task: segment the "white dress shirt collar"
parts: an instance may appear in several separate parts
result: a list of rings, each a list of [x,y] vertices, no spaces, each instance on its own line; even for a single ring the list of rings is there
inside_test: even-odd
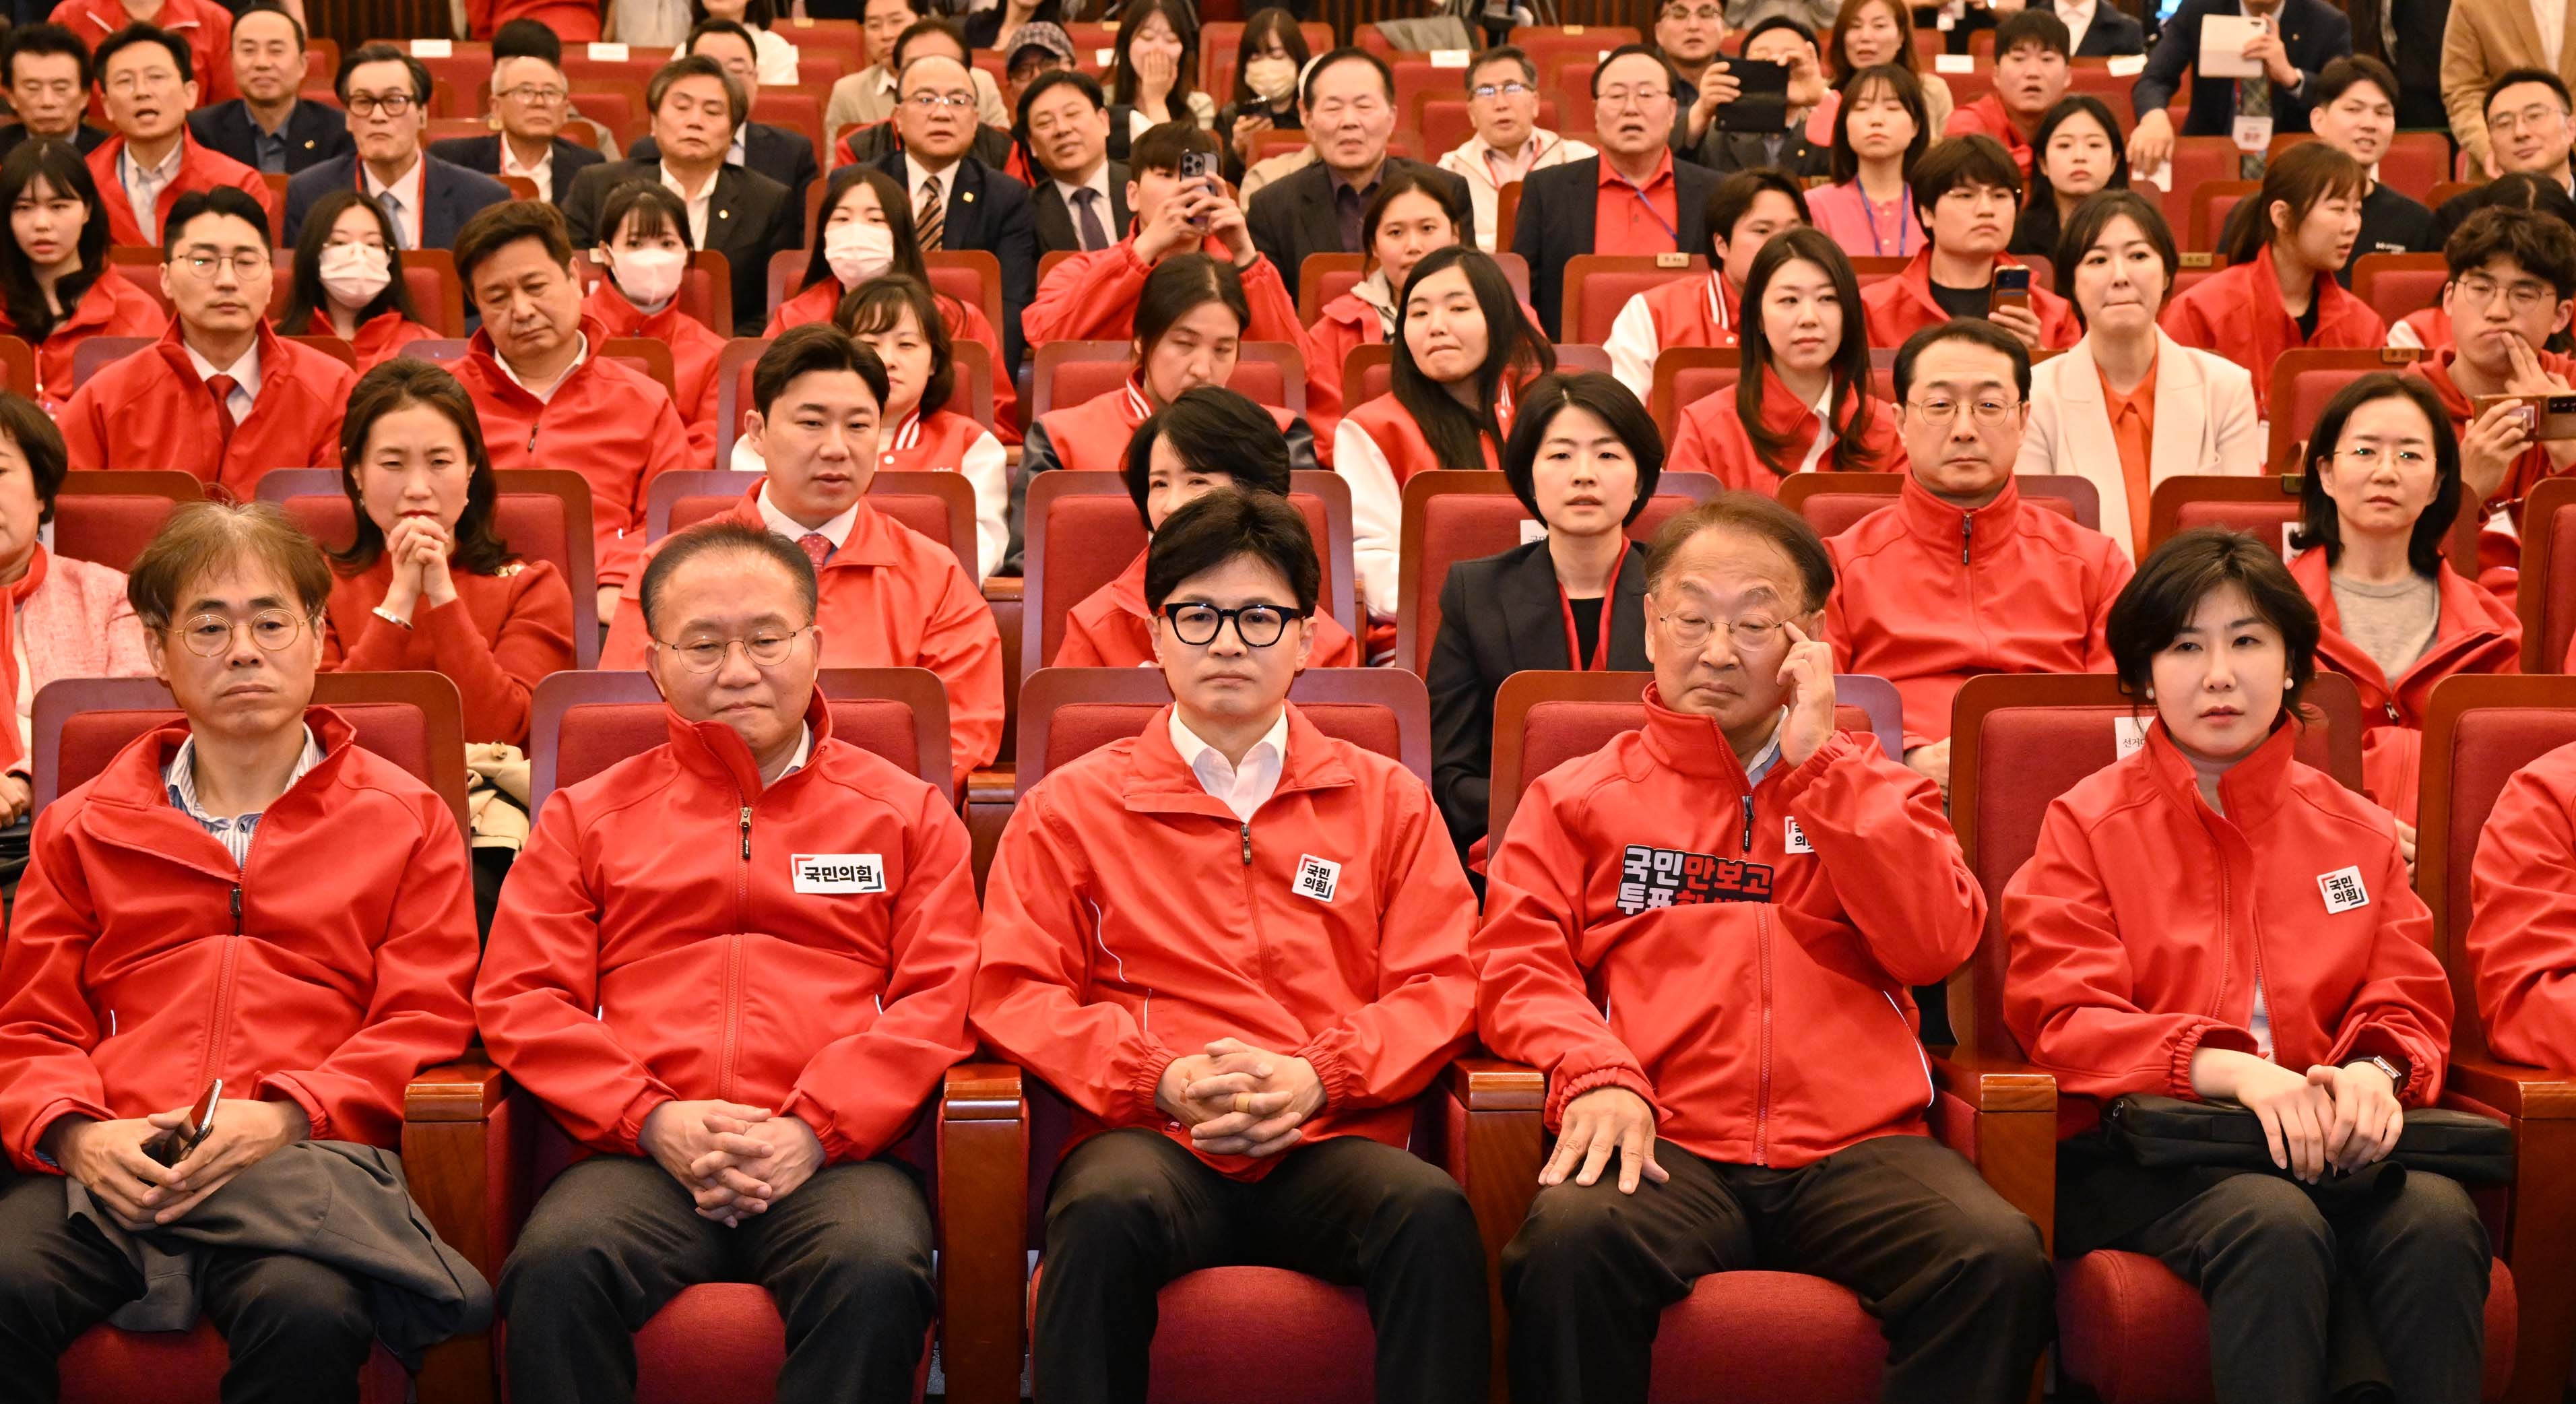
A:
[[[541,200],[551,201],[553,197],[553,147],[549,141],[545,155],[532,165],[522,164],[508,138],[503,136],[501,143],[500,174],[504,176],[516,176],[528,179],[535,185]]]
[[[587,334],[577,333],[576,354],[562,376],[542,390],[530,385],[510,363],[507,358],[496,353],[494,359],[502,371],[514,383],[543,403],[550,401],[553,396],[588,357]]]
[[[1274,793],[1282,775],[1287,732],[1285,705],[1271,727],[1246,753],[1240,767],[1229,762],[1223,754],[1203,741],[1184,723],[1176,707],[1168,724],[1174,748],[1208,794],[1226,805],[1242,821],[1247,822]]]
[[[2069,53],[2073,52],[2080,47],[2097,12],[2098,0],[2081,0],[2081,4],[2068,0],[2056,0],[2053,11],[2067,26],[2069,33]]]
[[[712,199],[722,175],[721,169],[711,175],[693,197],[664,162],[660,168],[661,184],[680,198],[685,205],[691,230],[693,248],[707,248],[708,227],[711,217]]]
[[[773,785],[800,771],[810,760],[813,737],[810,725],[801,724],[799,745],[788,763],[775,778],[765,783]]]
[[[182,345],[201,382],[219,373],[229,375],[236,381],[236,388],[228,398],[227,404],[237,424],[246,420],[256,400],[262,381],[260,347],[255,337],[241,357],[231,367],[217,366],[182,337]]]
[[[1105,157],[1098,163],[1089,181],[1073,184],[1059,179],[1053,181],[1068,210],[1078,215],[1080,207],[1076,200],[1077,193],[1088,188],[1099,195],[1098,212],[1104,226],[1109,223],[1112,213],[1108,173],[1109,164]],[[917,202],[918,188],[917,180],[912,191]],[[1115,230],[1111,234],[1113,239],[1120,237]]]
[[[907,198],[918,208],[923,181],[936,175],[940,182],[940,194],[944,204],[954,192],[956,176],[962,157],[935,172],[923,165],[911,150],[906,149],[904,161],[908,183],[906,189]]]
[[[415,151],[414,161],[408,170],[390,182],[379,181],[363,161],[359,163],[367,193],[381,200],[389,191],[402,206],[395,218],[402,231],[404,249],[418,249],[421,244],[422,229],[421,220],[425,198],[426,156]]]
[[[797,522],[774,505],[765,482],[757,498],[757,508],[768,529],[792,543],[799,541],[808,531],[824,535],[836,551],[843,546],[853,528],[860,504],[855,503],[848,509],[818,526],[809,528]]]

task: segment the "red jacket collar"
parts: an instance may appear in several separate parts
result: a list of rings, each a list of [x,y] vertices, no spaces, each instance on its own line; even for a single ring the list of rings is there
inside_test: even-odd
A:
[[[296,381],[294,352],[275,332],[267,319],[263,316],[254,328],[255,343],[258,351],[261,392],[257,398],[253,413],[270,402],[268,391],[272,385]],[[154,348],[168,364],[190,381],[197,381],[199,377],[186,345],[180,320],[174,315]],[[122,276],[111,273],[104,276]]]
[[[1649,682],[1642,697],[1646,721],[1641,734],[1649,755],[1669,769],[1695,778],[1719,782],[1720,789],[1708,797],[1728,803],[1750,793],[1751,785],[1743,765],[1721,727],[1713,718],[1671,710],[1663,701],[1656,683]]]
[[[2190,760],[2177,748],[2160,717],[2150,725],[2147,741],[2147,767],[2156,784],[2175,800],[2219,823],[2230,824],[2241,830],[2260,824],[2276,812],[2286,793],[2298,737],[2293,720],[2286,714],[2278,719],[2266,740],[2222,775],[2219,787],[2225,814],[2211,814],[2199,791],[2197,774]]]
[[[2431,668],[2452,671],[2463,657],[2505,640],[2510,646],[2505,652],[2518,661],[2521,630],[2519,618],[2498,599],[2442,562],[2436,577],[2439,605],[2436,632],[2432,648],[2400,678],[2388,678],[2373,658],[2342,634],[2325,550],[2318,548],[2303,552],[2290,562],[2290,572],[2317,610],[2322,628],[2318,653],[2337,670],[2389,693],[2404,679]]]
[[[1942,308],[1932,294],[1929,269],[1934,250],[1928,241],[1897,274],[1897,279],[1912,297],[1942,321],[1950,321],[1950,314]],[[1998,253],[1994,260],[1994,267],[2022,267],[2022,260],[2009,253]]]
[[[757,764],[745,742],[733,729],[718,721],[691,722],[666,704],[666,720],[673,754],[681,767],[698,777],[730,787],[749,804],[764,792]],[[811,730],[813,747],[804,770],[812,769],[815,757],[831,734],[830,706],[817,686],[810,696],[803,723]]]
[[[1999,495],[1982,508],[1966,509],[1938,498],[1908,472],[1900,487],[1898,507],[1910,533],[1946,549],[1962,544],[1962,521],[1966,522],[1965,544],[1979,557],[1999,547],[2019,533],[2021,504],[2016,481],[2008,476]]]
[[[2320,338],[2347,318],[2360,316],[2377,317],[2367,304],[2342,288],[2333,276],[2317,274],[2310,293],[2315,300],[2317,334]],[[2292,327],[2292,335],[2296,338],[2296,318],[2291,316],[2281,298],[2277,271],[2270,243],[2265,243],[2250,267],[2249,279],[2257,305],[2268,308],[2272,315]]]
[[[102,836],[128,847],[149,851],[230,877],[238,871],[200,827],[171,804],[164,776],[168,764],[191,733],[185,718],[163,725],[128,744],[92,782],[82,820],[97,827]],[[308,706],[302,719],[325,754],[321,763],[293,783],[267,813],[273,815],[291,800],[315,793],[336,782],[353,747],[354,729],[329,708]]]
[[[1139,552],[1127,567],[1105,587],[1113,604],[1123,611],[1138,618],[1151,621],[1144,594],[1144,581],[1149,550]]]
[[[1181,759],[1169,733],[1174,707],[1166,706],[1141,730],[1127,758],[1126,772],[1119,787],[1122,805],[1132,813],[1200,813],[1234,822],[1234,812],[1204,789],[1193,769]],[[1285,706],[1288,729],[1283,771],[1273,796],[1353,785],[1356,779],[1337,751],[1293,703]]]
[[[864,495],[858,501],[851,528],[842,544],[834,549],[822,569],[825,574],[843,568],[882,567],[902,564],[902,555],[896,533],[901,526],[875,510]],[[733,521],[767,530],[769,524],[760,511],[759,496],[763,486],[754,485],[727,515]]]

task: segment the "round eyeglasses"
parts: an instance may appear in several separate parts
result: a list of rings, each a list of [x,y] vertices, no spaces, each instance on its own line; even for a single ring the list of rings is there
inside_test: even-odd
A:
[[[195,615],[164,632],[175,634],[189,651],[205,658],[219,657],[229,649],[236,631],[246,623],[255,646],[265,652],[278,652],[293,643],[303,628],[304,620],[291,611],[268,608],[239,623],[226,615],[211,612]]]
[[[1227,609],[1201,603],[1172,602],[1164,605],[1161,612],[1180,642],[1193,646],[1211,645],[1228,620],[1232,621],[1239,639],[1250,648],[1267,648],[1277,643],[1291,620],[1306,617],[1307,611],[1282,606],[1259,604]]]

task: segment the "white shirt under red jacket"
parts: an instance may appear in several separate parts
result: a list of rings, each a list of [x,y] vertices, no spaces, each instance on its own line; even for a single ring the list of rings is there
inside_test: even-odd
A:
[[[1943,816],[1937,786],[1880,753],[1874,741],[1835,731],[1804,762],[1775,761],[1753,783],[1713,718],[1668,710],[1650,685],[1645,726],[1543,776],[1527,790],[1489,865],[1485,920],[1475,939],[1479,1035],[1494,1052],[1548,1073],[1545,1123],[1554,1129],[1570,1099],[1605,1085],[1630,1089],[1656,1107],[1660,1136],[1708,1160],[1796,1169],[1875,1136],[1925,1133],[1933,1091],[1909,987],[1943,980],[1974,952],[1986,905]]]

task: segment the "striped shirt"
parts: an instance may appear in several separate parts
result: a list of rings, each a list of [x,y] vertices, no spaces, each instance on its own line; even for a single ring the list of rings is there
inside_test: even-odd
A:
[[[252,813],[226,818],[209,815],[200,804],[193,776],[193,737],[183,743],[164,770],[164,778],[170,801],[224,847],[239,867],[243,866],[262,813]],[[288,781],[290,787],[323,761],[325,755],[309,726],[305,727],[305,746]]]

